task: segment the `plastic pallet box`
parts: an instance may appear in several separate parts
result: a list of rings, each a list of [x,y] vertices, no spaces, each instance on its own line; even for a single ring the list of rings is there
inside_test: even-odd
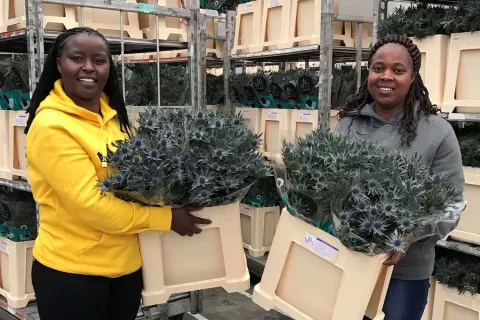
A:
[[[468,294],[460,295],[456,288],[449,288],[437,282],[435,289],[435,294],[432,320],[480,320],[480,295],[478,294],[473,296]]]
[[[278,206],[274,207],[266,207],[258,208],[244,204],[240,204],[243,247],[249,251],[249,255],[253,257],[262,257],[270,250],[273,240],[275,232],[280,216],[280,209]]]
[[[451,238],[460,241],[480,245],[480,217],[478,214],[478,209],[480,206],[480,200],[479,196],[480,192],[480,168],[464,167],[465,184],[464,195],[467,205],[465,211],[461,214],[459,223],[456,228],[450,234]]]
[[[304,137],[308,133],[318,128],[318,110],[292,110],[291,120],[290,127],[289,136],[288,140],[291,142],[295,142],[297,138]]]
[[[435,36],[422,39],[411,38],[413,42],[417,45],[422,55],[422,62],[420,74],[425,85],[428,89],[430,98],[433,103],[441,106],[443,102],[444,97],[446,70],[447,72],[447,61],[449,46],[450,36],[444,35],[435,35]]]
[[[371,23],[363,23],[362,42],[362,48],[369,48],[372,43],[373,37],[373,24]],[[356,47],[358,42],[358,35],[359,31],[358,28],[358,23],[351,23],[351,32],[354,43],[355,48]]]
[[[290,20],[289,37],[290,41],[299,46],[314,45],[320,43],[320,36],[321,32],[320,28],[321,24],[321,0],[291,0],[292,4]],[[351,23],[334,21],[333,33],[334,45],[344,45],[350,47],[355,46],[352,37]],[[339,0],[334,0],[334,10],[335,14],[338,14],[339,8]]]
[[[24,133],[25,128],[28,117],[24,111],[9,111],[9,132],[8,136],[9,146],[9,162],[10,172],[13,177],[21,178],[28,180],[27,164],[26,151],[26,136]]]
[[[0,255],[1,277],[1,283],[0,294],[7,299],[8,306],[15,309],[26,307],[29,302],[35,299],[31,276],[33,260],[33,256],[32,252],[35,241],[15,242],[0,236]]]
[[[261,125],[262,109],[257,108],[243,107],[237,107],[236,110],[236,114],[241,113],[249,129],[255,133],[261,133]]]
[[[261,124],[261,132],[263,136],[262,144],[260,148],[266,158],[273,160],[280,158],[283,140],[287,140],[289,138],[289,134],[291,122],[292,110],[282,109],[262,109]]]
[[[97,9],[93,8],[83,7],[83,23],[84,25],[96,30],[106,36],[119,37],[121,36],[120,11],[116,10]],[[123,31],[124,37],[143,39],[143,34],[139,26],[139,14],[131,12],[123,12]],[[76,11],[77,21],[81,21],[81,11],[80,7],[76,7]],[[133,3],[137,3],[137,0],[125,0],[125,2]]]
[[[263,0],[259,0],[255,1],[237,5],[237,8],[235,37],[232,52],[232,54],[249,53],[254,52],[258,47],[261,41],[259,30],[261,30],[262,22],[262,18]]]
[[[460,113],[480,113],[480,92],[475,84],[480,72],[480,32],[451,34],[448,55],[446,77],[443,102],[442,107],[442,112],[452,112],[456,107],[456,111]]]
[[[193,214],[197,216],[212,220],[212,225],[202,226],[202,233],[191,237],[183,237],[173,232],[165,234],[157,231],[149,231],[138,234],[143,264],[143,272],[144,286],[142,297],[145,306],[166,303],[172,294],[180,293],[217,287],[222,287],[229,293],[247,290],[250,286],[250,276],[248,271],[242,241],[239,202],[228,205],[206,208]]]
[[[427,304],[425,308],[424,313],[421,319],[422,320],[432,320],[435,295],[435,293],[436,281],[434,277],[430,277],[430,286],[428,295]]]
[[[46,30],[61,31],[68,29],[73,28],[78,26],[75,15],[75,10],[73,6],[67,6],[56,4],[46,4],[42,4],[43,22],[43,26]],[[0,32],[12,31],[20,29],[26,28],[25,0],[2,0],[0,4]]]
[[[7,179],[11,180],[12,178],[10,167],[9,156],[10,158],[9,151],[9,123],[10,111],[4,110],[0,110],[0,178]]]
[[[342,245],[338,239],[319,229],[291,215],[287,210],[283,210],[264,271],[261,282],[254,287],[253,301],[264,309],[269,310],[275,307],[285,312],[297,320],[331,320],[362,319],[364,314],[375,320],[385,318],[382,309],[393,268],[382,265],[388,255],[371,256],[361,253],[352,251]]]
[[[159,26],[159,39],[162,40],[182,41],[184,42],[188,41],[188,26],[183,18],[174,17],[158,16]],[[139,14],[139,23],[140,27],[147,39],[156,39],[156,21],[157,17],[154,15],[141,13],[143,14]],[[181,0],[138,0],[139,3],[164,6],[176,8],[182,8]],[[188,7],[188,3],[184,4]]]

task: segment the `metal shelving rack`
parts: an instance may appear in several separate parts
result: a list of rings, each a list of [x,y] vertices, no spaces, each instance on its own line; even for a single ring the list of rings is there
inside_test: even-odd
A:
[[[125,79],[124,75],[125,65],[124,55],[132,53],[157,52],[156,59],[157,67],[158,101],[161,101],[160,82],[160,64],[159,51],[188,49],[189,53],[187,59],[180,59],[168,62],[188,62],[188,71],[190,79],[190,105],[177,107],[192,108],[198,110],[206,108],[205,102],[206,66],[213,63],[217,66],[222,66],[227,79],[230,73],[230,64],[227,58],[224,63],[218,59],[210,59],[205,56],[207,39],[220,40],[226,40],[235,28],[235,12],[228,12],[226,18],[218,16],[216,12],[207,10],[203,13],[199,12],[199,0],[190,0],[191,5],[189,9],[166,7],[134,3],[129,3],[119,0],[25,0],[26,16],[26,28],[0,34],[0,53],[12,53],[27,54],[29,58],[29,81],[31,94],[35,90],[44,64],[45,52],[49,50],[59,33],[44,30],[43,26],[42,3],[69,5],[80,7],[80,25],[83,26],[83,12],[85,7],[120,11],[120,37],[107,37],[112,53],[121,57],[122,71],[122,89],[125,97]],[[179,319],[187,312],[196,313],[202,310],[202,295],[200,290],[188,293],[173,295],[167,304],[143,308],[139,312],[137,320],[158,320]],[[157,35],[156,39],[136,39],[123,37],[123,12],[143,13],[157,16],[156,25]],[[166,16],[184,18],[189,20],[189,42],[164,41],[158,39],[159,22],[159,16]],[[9,307],[4,300],[0,298],[0,319],[39,320],[35,302],[30,303],[26,308],[16,310]],[[206,35],[206,18],[212,18],[224,21],[227,30],[225,36]],[[27,192],[31,192],[28,182],[21,180],[10,180],[0,179],[0,185]],[[225,41],[225,52],[231,52],[231,45]]]

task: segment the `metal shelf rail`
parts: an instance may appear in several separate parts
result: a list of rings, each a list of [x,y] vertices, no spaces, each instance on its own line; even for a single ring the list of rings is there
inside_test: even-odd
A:
[[[29,81],[31,94],[35,89],[44,65],[45,50],[49,50],[59,33],[43,30],[42,3],[69,5],[80,7],[81,26],[83,26],[83,12],[85,7],[120,11],[120,37],[107,37],[112,53],[121,55],[122,71],[122,89],[125,97],[125,79],[124,74],[125,64],[124,53],[139,53],[156,51],[158,96],[158,102],[161,96],[160,87],[160,66],[159,52],[167,50],[188,49],[188,69],[190,80],[190,107],[198,110],[205,108],[206,60],[205,51],[206,39],[226,40],[231,30],[235,29],[234,12],[228,12],[225,19],[216,13],[208,10],[204,13],[199,12],[199,0],[191,0],[191,9],[183,9],[133,3],[115,0],[25,0],[26,16],[26,28],[0,34],[0,52],[13,53],[26,53],[29,57]],[[142,320],[165,320],[188,312],[195,313],[200,312],[202,308],[201,292],[196,291],[177,295],[173,295],[167,304],[140,309],[137,319]],[[139,39],[128,38],[123,36],[123,12],[145,13],[156,16],[156,24],[157,36],[155,40]],[[168,16],[189,19],[189,43],[158,40],[159,16]],[[4,299],[0,299],[0,319],[4,319],[8,315],[8,320],[13,319],[38,320],[35,303],[31,303],[25,308],[16,310],[9,307]],[[206,18],[213,18],[226,22],[226,35],[222,36],[206,35]],[[32,192],[27,181],[19,180],[15,181],[0,179],[0,185],[27,192]],[[230,65],[229,60],[225,58],[224,73],[227,77],[230,73]],[[231,51],[231,44],[225,40],[225,50]]]

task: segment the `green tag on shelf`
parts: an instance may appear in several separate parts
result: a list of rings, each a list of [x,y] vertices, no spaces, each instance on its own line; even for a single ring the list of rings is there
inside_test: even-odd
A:
[[[155,11],[155,6],[153,5],[140,3],[139,2],[138,7],[142,12],[147,13],[154,13]]]

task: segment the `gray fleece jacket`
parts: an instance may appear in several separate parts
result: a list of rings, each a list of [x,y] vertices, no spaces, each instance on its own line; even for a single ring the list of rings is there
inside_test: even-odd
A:
[[[394,150],[399,150],[410,155],[417,154],[421,156],[426,165],[430,167],[433,173],[437,173],[448,176],[452,184],[463,191],[464,185],[464,177],[460,149],[454,132],[451,126],[447,121],[436,115],[421,116],[418,122],[417,136],[412,142],[410,147],[401,145],[401,137],[400,128],[403,110],[391,119],[387,121],[375,113],[373,102],[361,108],[360,112],[354,111],[349,113],[337,123],[335,133],[348,136],[358,141],[374,141]],[[440,222],[437,226],[441,233],[434,236],[426,237],[426,235],[432,234],[432,230],[417,230],[413,237],[421,239],[411,245],[405,257],[394,268],[392,278],[403,280],[422,280],[427,279],[432,275],[435,257],[435,245],[437,241],[444,237],[457,226]]]

